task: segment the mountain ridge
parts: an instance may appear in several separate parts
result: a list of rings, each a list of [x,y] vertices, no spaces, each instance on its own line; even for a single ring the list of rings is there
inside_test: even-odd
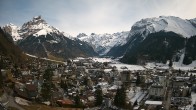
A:
[[[104,34],[98,34],[92,33],[91,35],[87,35],[83,33],[80,34],[76,37],[79,39],[88,43],[93,47],[95,51],[99,53],[99,55],[106,55],[108,52],[112,47],[122,45],[126,43],[129,32],[127,31],[122,31],[124,32],[119,32],[111,34],[106,33]]]
[[[196,23],[196,19],[186,20],[182,19],[178,17],[170,16],[160,16],[159,18],[153,17],[155,18],[148,18],[142,19],[134,24],[133,25],[130,30],[127,43],[133,42],[140,37],[141,41],[145,39],[149,34],[163,31],[166,32],[173,32],[185,38],[190,38],[192,36],[196,35],[196,26],[195,28],[194,23]],[[113,50],[117,51],[115,46],[114,48],[110,48],[112,49],[107,53],[110,55],[112,55],[109,53],[115,53],[117,52],[112,52]],[[125,53],[120,54],[122,55],[116,56],[119,57],[125,54]],[[183,32],[179,32],[180,29]],[[182,26],[186,25],[185,26],[185,27]],[[134,37],[137,36],[139,37]],[[127,45],[126,43],[125,45]],[[184,29],[185,28],[187,29]]]
[[[68,47],[72,49],[79,51],[78,55],[86,56],[91,55],[89,56],[97,55],[96,52],[100,55],[116,57],[122,57],[121,61],[127,63],[134,63],[130,61],[130,57],[132,61],[135,58],[138,59],[137,57],[144,57],[137,54],[140,54],[146,56],[150,53],[152,55],[151,60],[158,60],[156,55],[152,52],[147,51],[146,52],[145,48],[150,48],[148,46],[156,47],[157,46],[151,43],[154,39],[158,41],[159,48],[160,50],[165,49],[173,49],[168,51],[172,52],[174,54],[169,54],[169,56],[165,58],[159,55],[164,63],[165,61],[173,58],[177,53],[176,51],[180,51],[185,45],[181,42],[182,48],[181,46],[175,47],[175,45],[169,43],[176,43],[175,39],[183,38],[184,39],[188,39],[196,35],[196,18],[187,20],[188,19],[182,19],[178,17],[172,16],[162,16],[142,19],[133,24],[130,31],[119,32],[111,34],[98,34],[92,33],[91,35],[87,35],[84,33],[80,33],[77,37],[73,37],[47,24],[46,21],[41,18],[41,16],[32,18],[34,19],[24,24],[21,29],[13,25],[11,27],[15,28],[11,30],[15,32],[9,31],[12,35],[17,35],[15,30],[19,29],[19,33],[22,37],[22,39],[18,38],[19,45],[23,48],[26,48],[32,40],[37,41],[33,43],[37,45],[36,47],[40,49],[46,53],[41,53],[45,56],[47,56],[48,52],[55,56],[56,55],[62,57],[64,56],[56,53],[66,52],[71,53],[71,49],[65,50],[61,48],[61,46]],[[174,46],[174,48],[161,48],[166,44],[170,46]],[[73,54],[69,54],[62,53],[67,57],[76,56]],[[191,55],[187,56],[193,58],[192,54],[196,53],[191,51]],[[28,38],[28,44],[23,42]],[[150,49],[155,52],[155,47]],[[54,49],[53,47],[57,47],[62,49]],[[146,45],[146,47],[144,48],[140,45]],[[142,50],[147,53],[141,53]],[[140,51],[136,50],[140,47]],[[134,61],[135,64],[139,61]],[[134,53],[130,51],[137,51]],[[172,37],[171,39],[166,37]],[[164,39],[170,39],[168,41]],[[77,48],[73,47],[77,45]],[[135,56],[132,59],[131,56]],[[30,53],[31,49],[28,50]],[[53,50],[49,49],[53,48]],[[35,53],[37,52],[32,52]],[[185,57],[186,59],[186,54]]]
[[[159,16],[158,18],[154,17],[155,18],[146,18],[136,22],[133,26],[132,25],[131,31],[140,31],[144,36],[148,34],[163,31],[167,32],[171,31],[177,34],[179,34],[185,37],[190,37],[194,35],[196,35],[196,27],[193,26],[192,23],[195,23],[195,19],[188,20],[179,18],[180,17],[168,16]]]

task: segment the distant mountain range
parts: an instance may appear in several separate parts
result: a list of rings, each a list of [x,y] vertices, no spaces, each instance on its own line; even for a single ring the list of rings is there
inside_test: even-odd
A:
[[[194,60],[196,60],[196,50],[195,48],[196,44],[195,40],[196,32],[196,18],[194,19],[187,20],[172,16],[161,16],[157,18],[149,18],[143,19],[135,23],[132,27],[130,31],[119,32],[112,34],[98,34],[92,33],[91,35],[87,35],[84,33],[80,33],[77,37],[73,37],[70,35],[60,31],[52,26],[48,25],[45,20],[42,19],[40,15],[39,17],[35,17],[30,22],[24,23],[22,27],[18,27],[12,24],[9,24],[3,27],[3,30],[11,36],[13,36],[9,38],[12,39],[21,49],[27,53],[42,57],[66,59],[80,56],[84,57],[100,55],[103,56],[110,56],[115,58],[119,57],[121,61],[125,63],[138,64],[142,64],[146,62],[162,62],[164,63],[168,60],[178,61],[181,56],[184,56],[183,64],[190,64]]]
[[[128,34],[129,34],[129,31],[124,31],[126,32],[119,32],[112,34],[98,34],[92,33],[91,35],[87,36],[86,34],[82,33],[77,36],[77,38],[81,40],[86,42],[92,46],[97,53],[99,53],[99,55],[105,55],[109,52],[112,47],[117,46],[124,45],[126,43]]]

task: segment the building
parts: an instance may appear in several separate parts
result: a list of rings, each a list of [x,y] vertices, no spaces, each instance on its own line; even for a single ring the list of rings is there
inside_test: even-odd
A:
[[[162,100],[163,99],[165,94],[165,90],[163,86],[164,85],[162,85],[159,83],[153,83],[151,87],[149,89],[149,95],[151,99],[158,100]]]

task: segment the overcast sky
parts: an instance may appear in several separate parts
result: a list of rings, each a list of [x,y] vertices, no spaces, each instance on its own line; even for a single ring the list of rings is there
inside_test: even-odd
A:
[[[158,17],[163,15],[166,16],[177,16],[186,19],[196,18],[196,0],[0,0],[0,26],[4,26],[5,24],[12,23],[18,26],[20,26],[24,23],[30,20],[35,16],[41,15],[43,19],[51,25],[61,30],[74,36],[82,32],[87,34],[94,33],[111,33],[123,31],[129,31],[134,23],[139,20],[143,18]]]

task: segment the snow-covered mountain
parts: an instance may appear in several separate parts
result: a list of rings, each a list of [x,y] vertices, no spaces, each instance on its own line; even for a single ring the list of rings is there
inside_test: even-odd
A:
[[[182,35],[183,37],[187,37],[189,38],[191,36],[196,35],[196,27],[191,23],[195,23],[196,25],[196,21],[195,19],[189,20],[182,19],[178,17],[170,16],[161,16],[158,18],[149,18],[143,19],[135,23],[132,27],[130,33],[138,33],[142,34],[143,37],[147,36],[148,34],[162,31],[169,32],[174,32],[174,33]]]
[[[113,52],[113,50],[118,51],[116,50],[120,51],[116,48],[123,46],[125,47],[122,48],[126,48],[128,47],[123,45],[128,45],[126,44],[131,42],[129,41],[132,39],[137,39],[139,38],[135,36],[139,36],[143,40],[150,34],[160,32],[162,31],[167,32],[173,32],[180,35],[185,38],[187,37],[188,38],[192,36],[196,35],[196,19],[187,20],[172,16],[161,16],[157,18],[149,18],[143,19],[135,23],[132,27],[130,31],[131,32],[126,31],[124,32],[120,32],[112,34],[98,34],[92,33],[91,35],[87,35],[83,33],[80,34],[76,37],[79,39],[88,43],[93,46],[94,50],[100,54],[101,55],[109,55],[116,56],[111,54],[113,53],[115,54],[119,52]],[[124,55],[123,51],[120,55],[119,53],[120,56]],[[122,50],[126,51],[126,49],[123,49],[119,48]],[[134,41],[130,41],[132,42],[134,42]]]
[[[82,57],[98,55],[96,53],[90,45],[78,39],[73,39],[73,37],[68,34],[61,31],[54,27],[49,25],[45,20],[40,17],[42,16],[38,16],[36,17],[35,17],[31,20],[23,24],[21,28],[17,28],[19,27],[12,25],[14,24],[8,25],[7,25],[3,27],[4,31],[11,35],[15,42],[21,49],[27,53],[38,56],[39,57],[44,57],[56,59],[57,58],[63,59],[77,57],[82,56]]]
[[[112,34],[97,34],[93,33],[90,35],[89,36],[83,33],[80,33],[77,37],[77,38],[90,44],[91,46],[92,44],[92,46],[96,52],[97,52],[101,55],[103,55],[107,54],[107,53],[112,47],[122,45],[126,43],[129,32],[127,31],[123,32],[120,32]]]
[[[37,37],[43,35],[52,34],[50,33],[55,33],[59,35],[64,35],[64,36],[69,38],[73,38],[72,36],[66,33],[61,31],[54,27],[49,25],[45,20],[40,17],[42,16],[35,16],[37,17],[33,17],[33,19],[23,24],[22,27],[19,27],[11,23],[6,25],[6,26],[3,27],[4,30],[12,36],[14,41],[17,42],[17,41],[25,38],[29,36],[30,35],[36,36]]]
[[[35,17],[31,20],[26,23],[23,24],[19,32],[19,33],[22,37],[26,37],[33,34],[35,36],[46,35],[52,33],[61,34],[61,32],[57,29],[52,26],[48,25],[45,20],[42,19],[41,16],[36,16],[38,17]]]
[[[143,19],[135,23],[132,27],[128,36],[127,41],[128,42],[123,45],[122,45],[111,48],[107,55],[117,57],[122,57],[121,61],[127,63],[140,63],[146,61],[155,61],[166,62],[166,60],[175,59],[179,59],[175,55],[186,46],[185,43],[186,38],[191,38],[191,36],[195,36],[196,34],[196,19],[187,20],[172,16],[161,16],[157,18],[149,18]]]

